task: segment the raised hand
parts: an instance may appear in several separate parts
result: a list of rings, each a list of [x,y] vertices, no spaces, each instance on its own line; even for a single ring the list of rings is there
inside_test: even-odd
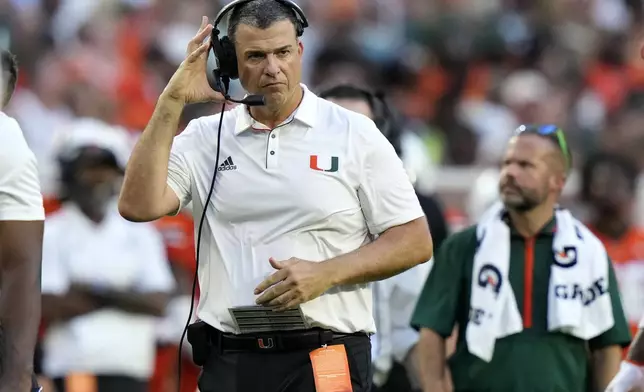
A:
[[[208,22],[208,18],[204,16],[199,30],[189,43],[187,49],[187,56],[172,77],[164,90],[165,95],[175,100],[180,101],[186,104],[212,101],[217,102],[224,102],[226,98],[220,93],[215,91],[209,86],[206,74],[208,53],[210,46],[210,35],[213,29],[213,25]]]

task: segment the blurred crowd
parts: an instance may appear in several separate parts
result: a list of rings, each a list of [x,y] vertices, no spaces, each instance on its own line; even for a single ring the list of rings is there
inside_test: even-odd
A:
[[[421,193],[434,194],[444,203],[446,216],[455,230],[472,221],[496,194],[496,168],[510,134],[522,123],[555,123],[564,129],[573,152],[577,186],[566,201],[593,220],[593,205],[588,213],[582,206],[615,195],[588,197],[590,191],[609,184],[582,187],[584,166],[599,150],[629,159],[634,169],[625,174],[624,191],[613,204],[638,199],[637,187],[630,187],[644,164],[644,92],[644,61],[639,54],[644,34],[644,9],[643,0],[296,0],[308,16],[311,27],[304,33],[304,83],[314,91],[330,84],[346,80],[384,90],[397,111],[399,123],[406,136],[403,147]],[[60,166],[57,161],[68,140],[64,135],[71,130],[112,129],[125,135],[115,148],[125,156],[149,119],[157,98],[185,54],[186,44],[198,29],[202,14],[213,18],[226,0],[0,0],[0,46],[11,48],[20,61],[19,87],[7,111],[18,120],[38,161],[48,214],[60,209]],[[164,392],[173,386],[173,357],[188,310],[194,259],[192,219],[188,211],[155,223],[161,233],[176,283],[174,299],[157,334],[158,346],[155,373],[163,374],[151,390]],[[193,118],[220,111],[216,104],[199,104],[185,108],[181,129]],[[233,96],[243,94],[239,85],[233,84]],[[186,364],[186,372],[194,378],[197,371]],[[630,298],[632,310],[644,302]],[[639,247],[644,249],[644,242],[628,239]]]

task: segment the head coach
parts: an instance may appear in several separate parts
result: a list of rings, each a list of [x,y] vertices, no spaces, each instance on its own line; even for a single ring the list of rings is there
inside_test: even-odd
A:
[[[196,236],[200,298],[197,315],[205,327],[192,329],[204,344],[191,340],[196,361],[204,368],[198,383],[202,392],[266,391],[270,392],[342,390],[358,392],[370,390],[370,334],[375,332],[369,283],[395,275],[432,258],[432,243],[428,226],[411,183],[395,150],[370,119],[317,97],[300,82],[303,45],[299,39],[308,23],[300,7],[286,0],[242,0],[231,3],[222,10],[212,26],[205,17],[199,31],[188,45],[187,56],[162,93],[151,119],[130,157],[119,201],[119,210],[127,220],[149,221],[178,212],[192,200],[194,215],[203,217]],[[207,101],[224,102],[233,100],[227,95],[228,81],[237,77],[249,95],[234,109],[191,121],[185,131],[175,137],[180,116],[185,104]],[[243,319],[240,307],[254,305],[272,313],[256,320],[262,332],[244,332],[249,319]],[[226,13],[229,18],[227,37],[220,39],[216,26]],[[208,70],[207,57],[211,44],[217,58],[218,70]],[[302,329],[285,331],[301,321]]]

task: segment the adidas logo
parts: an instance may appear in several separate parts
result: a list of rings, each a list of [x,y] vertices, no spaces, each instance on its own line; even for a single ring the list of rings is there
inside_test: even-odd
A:
[[[232,159],[230,156],[219,166],[218,171],[223,171],[236,170],[237,168],[236,164],[235,166]]]

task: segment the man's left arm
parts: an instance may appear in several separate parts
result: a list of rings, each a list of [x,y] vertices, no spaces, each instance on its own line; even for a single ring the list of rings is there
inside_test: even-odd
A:
[[[631,340],[629,328],[622,305],[618,287],[612,263],[609,260],[609,293],[611,300],[614,322],[614,326],[610,329],[599,336],[589,341],[589,347],[591,351],[591,367],[593,391],[603,392],[620,369],[622,357],[623,348],[628,346]]]
[[[433,252],[431,238],[426,220],[424,216],[412,221],[386,230],[373,242],[354,251],[323,262],[330,278],[332,286],[367,283],[373,281],[385,279],[398,274],[414,266],[427,261],[431,258]]]
[[[5,162],[0,190],[0,280],[1,284],[0,307],[0,381],[0,391],[27,391],[31,385],[34,355],[41,312],[41,294],[40,283],[42,248],[44,225],[44,208],[39,184],[35,158],[29,152],[27,156],[20,155],[15,159]]]
[[[384,279],[400,273],[418,264],[426,262],[431,259],[433,252],[432,240],[428,224],[412,184],[402,162],[389,142],[373,125],[368,123],[364,126],[373,127],[364,141],[361,178],[358,194],[363,212],[370,232],[378,236],[376,240],[354,251],[324,262],[332,277],[331,285],[357,284]]]

